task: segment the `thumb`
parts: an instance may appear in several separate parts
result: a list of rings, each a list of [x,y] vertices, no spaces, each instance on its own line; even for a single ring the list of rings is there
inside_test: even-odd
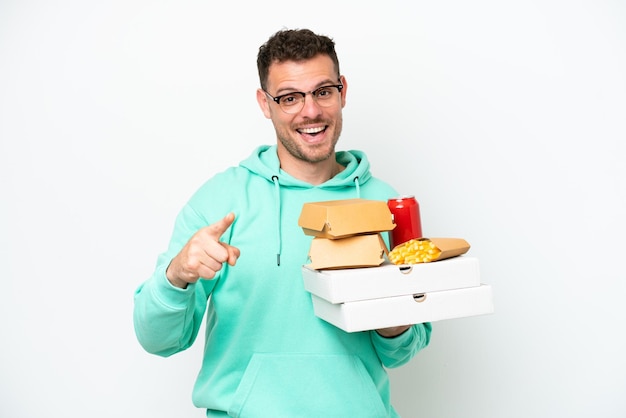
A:
[[[225,216],[225,217],[209,226],[208,229],[209,235],[215,238],[216,241],[219,241],[220,238],[224,233],[232,224],[234,221],[235,217],[234,213],[231,212]]]
[[[234,266],[236,263],[240,255],[240,250],[236,247],[229,245],[225,243],[221,243],[226,249],[228,253],[228,257],[227,261],[229,265]]]

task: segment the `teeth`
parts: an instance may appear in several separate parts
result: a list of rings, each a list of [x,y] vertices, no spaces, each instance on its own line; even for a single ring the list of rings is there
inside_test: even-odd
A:
[[[324,127],[318,127],[314,128],[304,128],[299,130],[301,133],[312,134],[318,133],[324,130]]]

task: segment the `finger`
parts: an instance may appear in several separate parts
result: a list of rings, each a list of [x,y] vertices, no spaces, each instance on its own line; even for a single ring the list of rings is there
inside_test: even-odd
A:
[[[204,255],[202,263],[212,268],[217,267],[221,268],[221,264],[228,261],[229,253],[225,246],[224,242],[210,240],[204,249]]]
[[[222,268],[222,264],[213,259],[211,259],[202,264],[198,269],[198,276],[205,279],[213,279],[217,273]]]
[[[223,247],[227,250],[228,254],[228,256],[227,261],[229,265],[233,266],[237,263],[236,262],[240,255],[240,251],[238,248],[225,243],[222,243]]]
[[[239,249],[222,242],[217,242],[215,247],[211,254],[207,253],[205,258],[203,260],[201,266],[198,271],[200,276],[207,279],[212,279],[223,267],[223,263],[228,262],[229,265],[234,266],[238,258],[240,253]]]
[[[208,229],[209,235],[213,237],[217,241],[232,224],[234,221],[235,217],[234,213],[230,212],[230,213],[220,220],[209,226]]]
[[[201,253],[199,253],[196,259],[196,264],[193,270],[198,276],[207,279],[212,279],[221,268],[223,264],[228,258],[228,253],[219,242],[213,241],[211,240],[203,247]]]

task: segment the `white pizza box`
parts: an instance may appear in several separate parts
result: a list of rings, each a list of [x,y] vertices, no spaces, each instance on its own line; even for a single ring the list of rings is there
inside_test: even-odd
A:
[[[353,332],[429,322],[488,314],[494,312],[492,289],[490,285],[482,284],[480,286],[418,294],[411,294],[399,296],[358,301],[335,304],[314,295],[311,295],[316,316],[348,332]]]
[[[481,284],[478,258],[466,256],[458,256],[439,261],[409,265],[397,265],[386,262],[379,266],[373,267],[343,269],[315,270],[306,265],[302,269],[305,290],[332,303],[339,303],[412,294],[479,286]]]

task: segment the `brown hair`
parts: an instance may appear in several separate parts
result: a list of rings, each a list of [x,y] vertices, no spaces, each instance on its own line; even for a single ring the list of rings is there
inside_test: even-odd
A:
[[[294,30],[282,30],[277,32],[268,39],[259,49],[257,60],[257,64],[261,88],[265,89],[270,65],[277,62],[279,63],[287,61],[302,61],[310,59],[320,54],[329,56],[333,62],[338,76],[340,75],[339,65],[334,42],[331,38],[323,35],[318,35],[307,29],[298,29]]]

